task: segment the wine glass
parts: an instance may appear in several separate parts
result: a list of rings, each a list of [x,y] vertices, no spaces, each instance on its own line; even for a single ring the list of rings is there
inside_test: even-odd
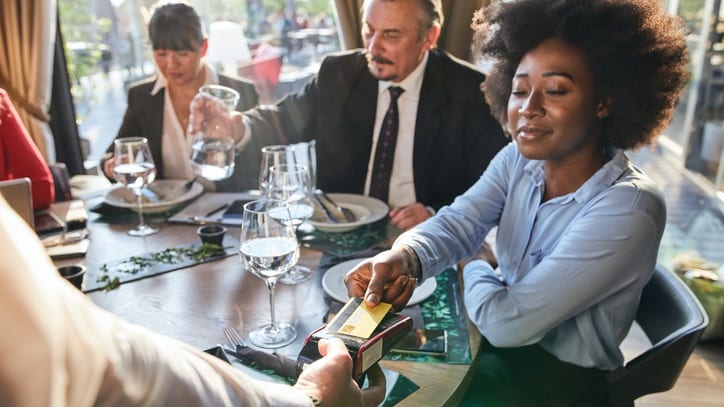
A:
[[[234,148],[234,141],[228,134],[227,125],[223,125],[218,122],[209,125],[202,131],[195,133],[192,139],[191,164],[191,168],[195,175],[200,176],[211,181],[216,181],[228,178],[233,173],[235,165]],[[231,88],[219,85],[204,85],[199,89],[199,93],[210,97],[213,102],[206,105],[209,109],[218,109],[217,114],[228,116],[230,112],[234,111],[240,96],[238,92]]]
[[[134,193],[139,217],[139,223],[135,228],[128,231],[128,234],[134,236],[146,236],[151,234],[158,233],[158,229],[145,224],[143,215],[142,194],[143,187],[154,182],[156,175],[156,170],[153,158],[151,154],[147,139],[142,137],[131,137],[129,138],[119,138],[114,141],[114,157],[115,161],[114,170],[114,175],[116,180],[124,185]]]
[[[271,315],[271,323],[260,327],[251,332],[249,338],[254,345],[265,348],[275,348],[284,346],[292,342],[296,337],[296,329],[288,323],[276,321],[274,307],[274,293],[277,280],[297,263],[299,256],[299,246],[295,236],[294,229],[288,221],[289,215],[289,208],[282,200],[260,199],[245,204],[242,221],[239,251],[243,265],[256,276],[264,280],[269,291]]]
[[[268,198],[283,200],[289,206],[289,217],[280,220],[280,222],[286,222],[296,229],[305,221],[312,216],[314,209],[311,197],[312,192],[307,167],[302,165],[284,164],[271,167],[270,172]],[[285,284],[297,284],[309,280],[313,272],[307,267],[296,265],[278,280]]]
[[[259,175],[259,188],[262,196],[268,196],[269,171],[272,166],[277,166],[285,164],[295,164],[307,166],[312,191],[316,188],[316,153],[315,140],[307,142],[303,142],[287,145],[272,145],[266,146],[261,149],[261,159]]]
[[[269,188],[270,170],[273,166],[277,166],[285,164],[294,164],[293,157],[290,149],[288,145],[270,145],[261,148],[261,158],[259,174],[259,189],[262,196],[268,196],[269,192]]]

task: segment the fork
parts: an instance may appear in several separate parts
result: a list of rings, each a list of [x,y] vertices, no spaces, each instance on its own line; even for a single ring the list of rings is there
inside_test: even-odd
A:
[[[247,347],[248,345],[243,340],[237,331],[233,327],[229,327],[224,329],[224,333],[227,339],[236,350],[236,346],[242,346]]]

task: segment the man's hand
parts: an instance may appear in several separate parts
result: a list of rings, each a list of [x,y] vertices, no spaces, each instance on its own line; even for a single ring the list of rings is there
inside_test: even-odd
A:
[[[391,223],[401,230],[408,230],[432,216],[425,206],[420,203],[415,203],[406,206],[395,208],[389,214]]]
[[[403,309],[411,297],[415,288],[416,280],[421,274],[419,261],[413,250],[408,247],[402,246],[381,253],[370,259],[364,261],[346,274],[344,279],[349,297],[363,297],[367,306],[374,307],[382,301],[389,303],[397,310]]]
[[[104,173],[107,177],[111,179],[115,179],[115,174],[114,170],[115,164],[115,157],[112,156],[105,161],[103,165],[103,169]]]
[[[386,388],[385,377],[380,367],[376,364],[366,371],[369,382],[369,386],[361,390],[351,376],[353,365],[352,359],[342,340],[334,338],[319,341],[319,351],[322,357],[303,370],[294,387],[304,392],[315,396],[320,399],[325,407],[344,406],[355,406],[363,407],[379,405],[384,399]]]
[[[241,113],[237,112],[229,112],[227,108],[220,102],[212,97],[202,93],[198,93],[192,100],[190,104],[189,127],[189,134],[193,135],[200,132],[210,137],[218,138],[231,137],[235,144],[241,141],[244,136],[243,118]]]

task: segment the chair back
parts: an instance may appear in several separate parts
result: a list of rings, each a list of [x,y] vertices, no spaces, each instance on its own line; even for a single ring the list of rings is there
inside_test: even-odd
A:
[[[265,103],[271,103],[274,99],[275,91],[280,81],[280,77],[283,61],[283,55],[272,47],[261,47],[256,51],[252,62],[239,66],[238,71],[239,76],[254,81],[257,90]]]
[[[49,164],[49,168],[53,178],[55,193],[55,202],[60,202],[72,200],[74,199],[70,184],[70,173],[65,163],[58,162]]]
[[[633,406],[633,400],[645,394],[667,391],[673,387],[709,321],[704,309],[692,292],[675,274],[661,265],[657,265],[653,276],[643,291],[636,317],[636,323],[640,326],[653,346],[630,361],[624,366],[608,374],[606,378],[607,383],[608,401],[609,406]]]

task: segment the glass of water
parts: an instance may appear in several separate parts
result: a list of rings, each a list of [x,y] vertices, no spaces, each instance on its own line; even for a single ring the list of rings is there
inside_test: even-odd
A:
[[[129,190],[133,191],[136,200],[137,210],[139,217],[139,223],[135,228],[128,231],[128,234],[134,236],[146,236],[151,234],[158,233],[158,229],[146,224],[143,215],[142,190],[146,185],[150,184],[155,180],[156,174],[155,164],[151,154],[147,139],[142,137],[131,137],[127,138],[119,138],[114,141],[114,157],[115,161],[114,170],[115,179],[120,183],[124,184]]]
[[[198,132],[192,137],[191,168],[196,175],[211,181],[218,181],[229,177],[233,173],[235,165],[234,152],[234,141],[229,135],[228,129],[223,127],[229,125],[217,123],[209,126],[202,132]],[[211,107],[220,110],[220,114],[227,115],[234,111],[240,96],[238,92],[231,88],[219,85],[203,85],[198,92],[209,97],[216,102]]]
[[[292,342],[296,337],[296,329],[288,323],[276,321],[274,307],[274,294],[277,281],[282,276],[297,263],[299,256],[299,247],[295,234],[293,226],[285,220],[289,218],[289,206],[281,200],[261,199],[245,203],[241,227],[240,246],[239,252],[242,262],[246,269],[256,276],[264,280],[269,292],[271,316],[271,323],[262,326],[251,332],[249,338],[254,345],[266,348],[276,348],[284,346]]]

